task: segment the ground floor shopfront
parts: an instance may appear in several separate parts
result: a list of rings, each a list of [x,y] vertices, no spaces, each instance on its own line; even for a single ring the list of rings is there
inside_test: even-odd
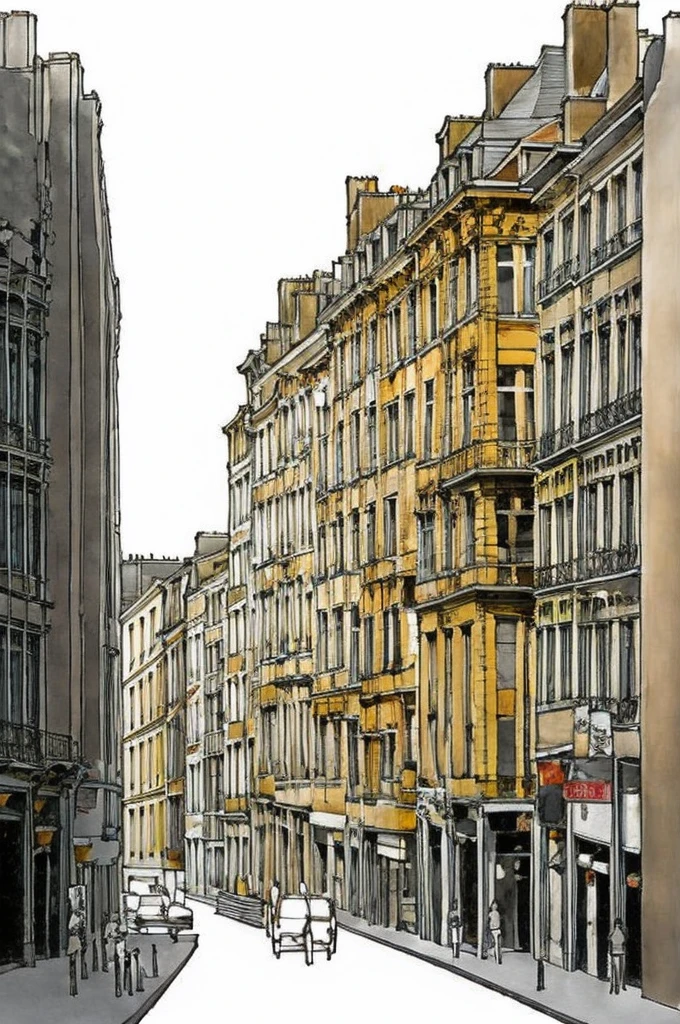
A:
[[[529,801],[456,801],[444,795],[444,791],[421,790],[418,801],[418,924],[420,937],[441,944],[450,943],[449,912],[457,910],[461,925],[461,940],[481,957],[488,953],[488,915],[492,901],[497,901],[502,925],[502,943],[504,948],[528,952],[531,948],[531,839],[533,803]]]

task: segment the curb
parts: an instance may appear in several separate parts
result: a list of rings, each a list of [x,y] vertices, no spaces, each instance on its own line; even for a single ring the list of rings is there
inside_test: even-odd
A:
[[[129,1016],[123,1020],[122,1024],[138,1024],[160,999],[166,991],[185,967],[198,948],[198,941],[199,937],[198,934],[193,937],[192,947],[187,957],[179,964],[175,968],[149,996],[144,1003],[140,1006]]]
[[[421,960],[514,1000],[528,1007],[565,1024],[590,1024],[586,1020],[569,1015],[531,997],[457,966],[442,961],[416,949],[411,949],[385,937],[369,933],[358,927],[338,921],[338,926],[342,929]]]

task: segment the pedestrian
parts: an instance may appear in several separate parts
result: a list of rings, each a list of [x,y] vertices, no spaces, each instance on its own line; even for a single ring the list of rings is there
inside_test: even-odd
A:
[[[68,941],[67,952],[69,963],[70,994],[76,997],[78,993],[77,986],[77,964],[78,958],[82,951],[81,933],[82,933],[81,915],[79,911],[74,909],[71,914],[67,925],[69,938]]]
[[[116,947],[122,936],[120,920],[118,913],[113,913],[106,925],[104,931],[105,953],[106,961],[111,963],[114,959],[116,954]]]
[[[452,949],[452,956],[457,959],[460,955],[461,933],[462,925],[460,915],[458,911],[458,901],[454,900],[448,916],[449,939]]]
[[[490,906],[488,917],[488,926],[495,957],[497,963],[501,965],[502,961],[501,932],[502,932],[501,919],[497,901],[493,900]]]
[[[268,938],[271,933],[271,929],[275,914],[280,892],[280,888],[278,880],[274,880],[270,889],[269,899],[265,907],[265,916],[266,934]]]
[[[619,994],[621,989],[625,990],[625,962],[627,935],[621,918],[617,917],[614,921],[614,925],[608,937],[608,943],[610,962],[610,993]]]

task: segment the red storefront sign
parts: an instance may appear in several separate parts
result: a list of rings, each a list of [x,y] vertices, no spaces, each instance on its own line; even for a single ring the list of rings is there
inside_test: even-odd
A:
[[[571,780],[563,784],[563,796],[565,800],[579,802],[611,802],[611,782],[600,780]]]

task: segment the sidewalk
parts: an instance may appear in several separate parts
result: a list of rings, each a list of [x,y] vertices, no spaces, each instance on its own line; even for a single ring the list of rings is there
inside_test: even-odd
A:
[[[537,962],[528,954],[504,952],[502,965],[497,965],[494,960],[482,960],[470,953],[463,952],[457,960],[453,959],[450,947],[444,947],[407,933],[368,924],[345,911],[337,910],[337,919],[341,928],[417,957],[512,998],[538,1011],[568,1024],[610,1024],[614,1020],[620,1024],[680,1024],[680,1012],[641,998],[640,989],[630,988],[616,996],[609,994],[609,984],[580,972],[568,972],[549,964],[545,964],[545,990],[536,992]]]
[[[180,935],[178,942],[174,944],[167,935],[135,935],[129,937],[128,948],[140,947],[140,961],[149,976],[144,978],[144,991],[116,998],[113,965],[109,964],[109,972],[90,972],[91,959],[88,955],[89,979],[81,980],[78,972],[78,997],[69,995],[69,966],[67,957],[39,961],[35,968],[20,968],[0,975],[0,1018],[3,1024],[90,1024],[137,1024],[156,1002],[189,960],[197,946],[198,936],[191,934]],[[159,977],[152,978],[152,942],[157,944]]]

